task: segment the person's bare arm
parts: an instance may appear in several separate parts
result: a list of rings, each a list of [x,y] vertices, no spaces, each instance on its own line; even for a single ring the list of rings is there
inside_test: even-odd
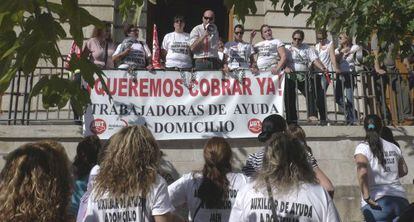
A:
[[[271,71],[274,75],[278,74],[283,67],[284,69],[287,59],[286,54],[286,50],[284,46],[281,46],[280,48],[279,46],[277,50],[280,57],[280,61],[278,62],[277,66],[272,68]]]
[[[337,59],[335,55],[334,43],[332,43],[329,48],[329,52],[331,63],[336,74],[337,72],[337,74],[341,73],[340,69],[338,65]]]
[[[379,51],[377,50],[373,50],[374,58],[374,66],[375,70],[378,74],[382,75],[386,73],[387,72],[380,67],[379,56]]]
[[[126,56],[128,55],[131,50],[131,48],[127,48],[126,50],[116,55],[112,56],[112,59],[115,64],[117,62]]]
[[[326,68],[322,63],[319,58],[317,60],[316,58],[313,62],[314,65],[320,70],[324,71],[328,70]]]
[[[205,39],[206,37],[207,39],[209,35],[208,32],[205,32],[202,36],[198,37],[195,41],[190,47],[191,51],[193,52],[197,50],[202,46]]]
[[[331,181],[330,180],[325,174],[319,167],[314,167],[313,170],[315,173],[317,179],[320,185],[328,192],[331,197],[332,199],[334,195],[334,187]]]
[[[364,200],[372,207],[378,207],[378,205],[375,201],[371,199],[369,192],[368,179],[368,164],[369,166],[368,160],[364,155],[360,154],[356,154],[354,157],[356,165],[357,165],[357,177],[362,195]]]
[[[155,215],[154,217],[154,221],[157,222],[170,222],[172,218],[171,213],[167,213],[163,215]]]
[[[399,177],[403,177],[408,174],[408,168],[405,161],[403,157],[401,157],[398,163],[398,171]]]

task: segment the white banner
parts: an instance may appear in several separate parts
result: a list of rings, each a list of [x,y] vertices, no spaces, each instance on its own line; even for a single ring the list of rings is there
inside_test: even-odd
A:
[[[215,136],[220,136],[228,138],[241,138],[256,137],[261,129],[261,120],[271,114],[278,114],[283,115],[284,111],[283,93],[284,85],[284,74],[273,75],[269,72],[265,72],[258,75],[252,75],[248,70],[243,74],[231,76],[224,78],[220,71],[198,71],[194,73],[174,71],[159,71],[152,73],[145,71],[138,71],[133,75],[121,70],[105,71],[107,84],[109,91],[113,98],[111,102],[103,89],[100,80],[96,79],[94,88],[90,90],[92,104],[88,108],[84,118],[84,135],[96,134],[102,139],[107,139],[121,128],[128,125],[141,124],[146,124],[157,140],[180,139],[200,139]]]

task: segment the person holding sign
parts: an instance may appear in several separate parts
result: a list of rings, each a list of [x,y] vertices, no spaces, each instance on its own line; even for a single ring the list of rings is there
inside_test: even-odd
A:
[[[261,30],[261,35],[264,41],[257,43],[254,47],[255,53],[257,53],[257,65],[259,70],[262,71],[270,70],[274,75],[279,74],[282,68],[284,68],[286,60],[286,53],[284,43],[277,39],[273,39],[271,28],[265,24],[261,26],[260,32]]]
[[[162,44],[162,55],[165,59],[165,67],[168,69],[187,69],[192,68],[192,63],[190,45],[189,46],[190,35],[184,32],[185,22],[183,16],[179,15],[174,17],[174,32],[168,33],[164,38]]]
[[[355,148],[354,159],[357,166],[357,176],[361,191],[361,210],[366,222],[383,221],[391,221],[402,213],[410,205],[406,197],[406,193],[399,180],[399,178],[404,176],[409,172],[401,151],[396,145],[381,138],[380,135],[383,126],[381,118],[376,115],[368,115],[364,121],[364,128],[366,133],[365,142],[361,143]]]
[[[247,70],[250,69],[254,73],[258,73],[257,65],[253,56],[254,50],[251,44],[243,41],[244,28],[240,23],[234,27],[234,41],[227,42],[224,47],[224,66],[223,70],[226,74],[233,70],[238,69],[243,69]]]
[[[208,221],[228,221],[231,209],[237,194],[241,188],[247,183],[247,179],[243,174],[237,173],[232,173],[232,168],[231,164],[232,156],[232,151],[230,146],[224,138],[218,137],[214,137],[208,140],[204,148],[204,155],[205,163],[202,172],[187,173],[168,187],[170,198],[175,207],[180,206],[184,204],[189,210],[188,220],[200,222]]]
[[[274,221],[306,221],[335,222],[340,221],[338,213],[332,199],[324,188],[318,184],[311,165],[308,163],[306,151],[298,140],[292,137],[289,133],[283,131],[274,133],[269,135],[269,144],[265,149],[262,169],[259,173],[257,178],[242,188],[239,192],[237,196],[230,215],[229,222]]]
[[[126,37],[118,46],[112,56],[113,62],[118,65],[118,69],[144,69],[142,68],[152,69],[151,60],[151,52],[147,44],[143,41],[138,40],[139,30],[137,26],[129,24],[131,25],[125,25],[124,29],[124,33]]]
[[[94,186],[91,194],[88,199],[86,212],[81,221],[118,221],[120,217],[125,221],[148,221],[163,222],[170,221],[170,214],[174,209],[170,201],[167,188],[167,184],[163,178],[157,173],[161,155],[160,150],[154,138],[149,129],[141,125],[123,127],[119,132],[113,135],[110,140],[105,154],[101,163],[99,172],[95,179]]]

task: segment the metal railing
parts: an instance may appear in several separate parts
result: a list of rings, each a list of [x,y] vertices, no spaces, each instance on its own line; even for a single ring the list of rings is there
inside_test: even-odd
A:
[[[374,113],[382,116],[385,122],[397,125],[407,119],[412,119],[412,94],[404,74],[390,73],[380,76],[370,71],[362,71],[357,73],[329,74],[314,72],[299,73],[288,75],[285,87],[286,105],[285,111],[287,119],[303,124],[328,124],[332,125],[361,124],[365,115]],[[0,105],[0,124],[17,125],[50,124],[75,124],[74,115],[69,103],[61,109],[55,108],[44,109],[42,105],[41,95],[30,98],[29,94],[36,82],[46,75],[59,75],[63,78],[70,78],[69,72],[62,68],[46,67],[38,67],[34,72],[27,76],[19,71],[13,79],[7,91],[1,96]],[[320,122],[309,121],[308,117],[315,115],[319,117]],[[349,115],[353,113],[354,120],[350,120]],[[297,120],[290,117],[297,115]],[[177,71],[178,76],[181,71]]]

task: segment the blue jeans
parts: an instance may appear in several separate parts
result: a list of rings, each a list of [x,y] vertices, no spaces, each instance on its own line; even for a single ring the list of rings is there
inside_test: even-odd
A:
[[[341,73],[336,80],[335,91],[335,100],[339,107],[339,111],[343,112],[345,116],[347,125],[348,124],[352,124],[356,123],[357,119],[355,115],[354,103],[353,92],[353,88],[354,83],[352,73],[347,72],[349,73]]]
[[[361,208],[362,213],[366,222],[385,222],[392,221],[398,217],[409,205],[409,203],[407,199],[401,197],[391,196],[385,196],[375,201],[378,203],[379,207],[378,209],[374,209],[369,205],[365,205],[365,206]]]

